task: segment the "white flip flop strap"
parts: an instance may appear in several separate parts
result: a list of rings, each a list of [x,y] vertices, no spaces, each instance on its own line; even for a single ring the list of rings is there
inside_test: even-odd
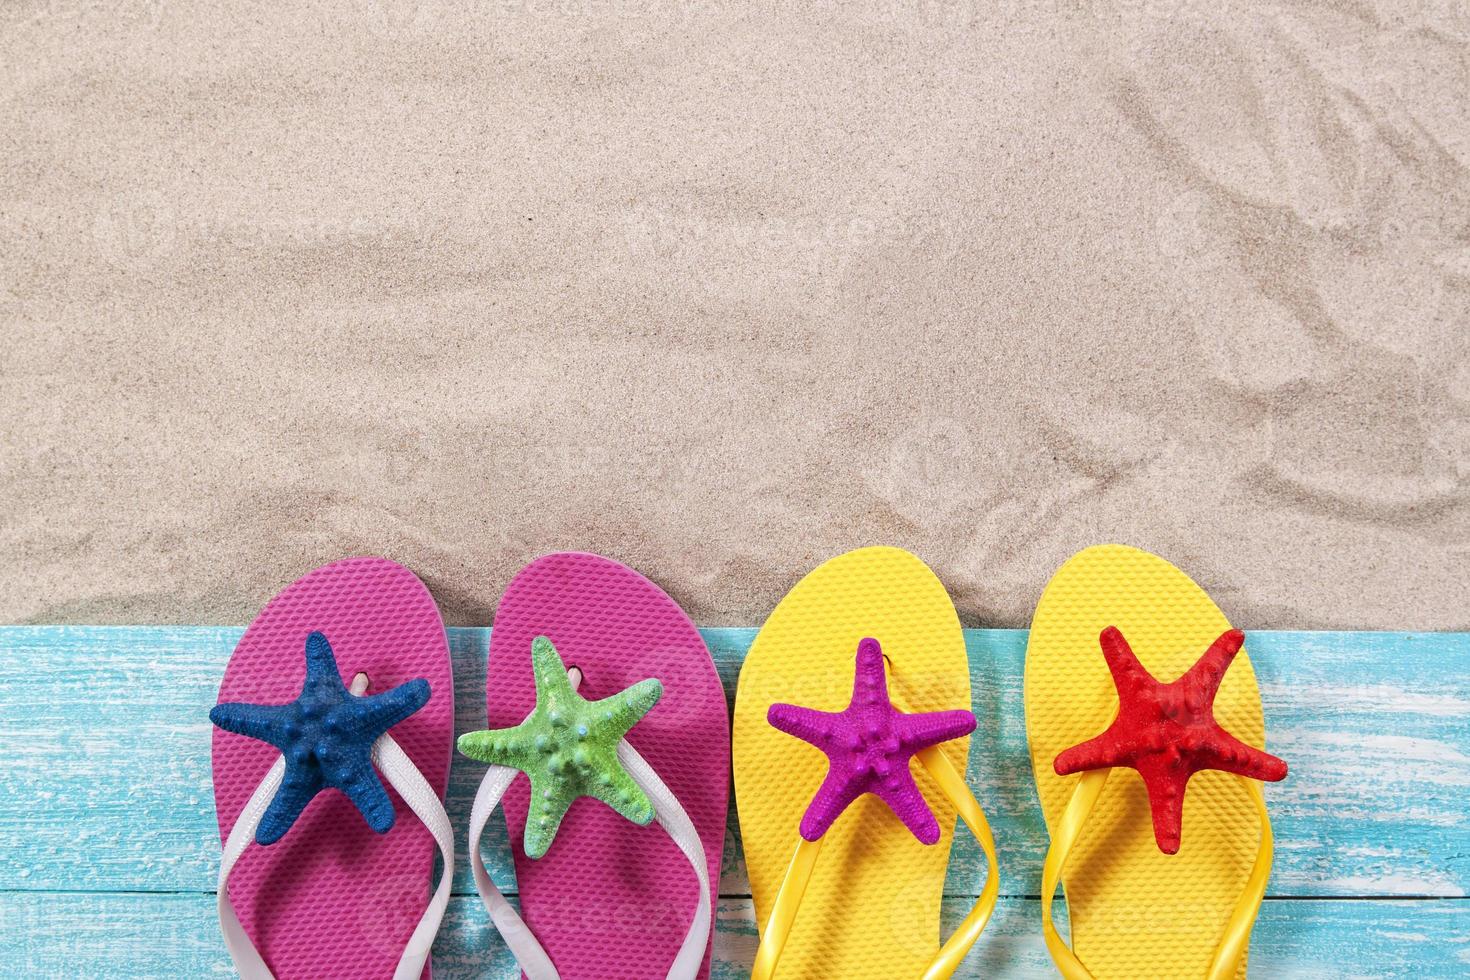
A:
[[[667,974],[668,980],[691,980],[697,976],[708,945],[712,912],[711,888],[704,845],[686,811],[654,770],[625,739],[618,742],[619,761],[653,804],[655,817],[692,866],[699,883],[699,900],[690,928]],[[476,886],[488,914],[529,980],[559,980],[559,976],[546,951],[494,884],[485,869],[479,844],[486,825],[518,771],[508,767],[491,765],[482,780],[472,807],[468,846]]]
[[[627,740],[623,739],[618,744],[618,756],[626,771],[653,803],[656,819],[690,863],[698,880],[699,892],[697,907],[684,941],[667,976],[669,980],[691,980],[696,977],[703,962],[709,939],[712,913],[711,885],[708,874],[706,854],[701,839],[690,818],[675,796],[653,769],[637,752]]]
[[[430,831],[442,855],[443,867],[435,893],[404,949],[394,975],[395,980],[419,980],[449,901],[453,872],[453,835],[449,819],[439,798],[402,748],[386,732],[373,745],[373,759],[381,774]],[[227,948],[242,980],[274,980],[274,977],[238,920],[228,894],[227,883],[230,873],[255,836],[259,824],[282,781],[285,765],[282,757],[270,769],[245,806],[228,835],[223,852],[217,887],[217,902],[222,934]]]
[[[374,761],[389,783],[431,833],[441,854],[443,865],[435,892],[404,949],[394,975],[394,980],[419,980],[431,954],[432,947],[450,898],[454,866],[453,829],[441,800],[406,753],[386,732],[373,744]]]
[[[282,782],[286,762],[282,757],[277,759],[252,795],[232,827],[223,850],[217,885],[217,907],[223,939],[241,980],[273,980],[273,976],[240,923],[228,895],[227,882],[233,868],[253,839],[261,819]]]
[[[559,976],[549,957],[516,911],[507,901],[488,875],[479,846],[488,821],[519,770],[491,764],[482,780],[473,801],[468,840],[468,853],[477,890],[494,926],[505,941],[528,980],[559,980]]]

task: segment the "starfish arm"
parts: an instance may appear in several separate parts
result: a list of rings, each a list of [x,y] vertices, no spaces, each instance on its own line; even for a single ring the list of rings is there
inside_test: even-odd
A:
[[[1181,843],[1183,803],[1189,777],[1187,770],[1171,766],[1168,762],[1156,758],[1138,767],[1139,774],[1143,778],[1150,803],[1153,827],[1157,845],[1164,854],[1174,854],[1178,852]]]
[[[1057,775],[1062,776],[1084,771],[1132,764],[1125,756],[1128,747],[1120,745],[1115,732],[1115,726],[1111,726],[1108,730],[1094,738],[1067,749],[1056,756],[1053,768]]]
[[[889,703],[889,698],[886,677],[886,667],[879,641],[873,638],[863,638],[857,648],[853,690],[851,703]]]
[[[294,766],[288,762],[283,781],[262,818],[256,832],[256,842],[262,845],[270,845],[281,839],[290,828],[296,819],[325,784],[319,769]]]
[[[833,721],[838,715],[801,706],[785,704],[774,704],[769,707],[767,718],[769,724],[781,731],[823,749],[831,736]]]
[[[1100,646],[1121,700],[1141,687],[1155,683],[1154,678],[1142,665],[1119,629],[1110,625],[1102,631],[1099,637]]]
[[[544,704],[556,699],[565,698],[573,693],[567,674],[567,669],[559,653],[549,639],[544,636],[537,636],[532,643],[531,659],[538,704]]]
[[[1287,774],[1287,764],[1281,759],[1262,750],[1243,742],[1216,725],[1214,731],[1208,741],[1198,750],[1204,764],[1201,768],[1215,769],[1258,780],[1273,782],[1283,780]]]
[[[647,826],[655,817],[653,804],[646,794],[620,766],[616,770],[607,772],[608,782],[597,781],[589,790],[588,794],[601,801],[632,822],[641,826]]]
[[[977,720],[972,712],[965,710],[948,711],[918,714],[900,715],[897,720],[900,745],[907,754],[967,735],[976,728]]]
[[[462,734],[457,741],[458,752],[468,757],[489,764],[508,766],[525,771],[532,748],[531,743],[535,736],[530,719],[513,728],[476,731]]]
[[[345,689],[334,654],[329,642],[323,633],[314,630],[306,639],[306,685],[310,686],[314,682],[325,680],[332,682],[333,686]]]
[[[1185,674],[1180,682],[1189,706],[1196,711],[1202,711],[1212,707],[1219,686],[1224,676],[1244,642],[1244,635],[1241,631],[1232,629],[1222,633],[1199,659]]]
[[[603,719],[599,727],[614,734],[620,739],[657,704],[662,694],[662,683],[655,679],[647,679],[609,697],[591,703],[591,708]]]
[[[280,748],[290,740],[284,732],[285,725],[295,713],[293,705],[255,705],[240,703],[220,703],[210,710],[209,716],[212,723],[223,730],[266,742]]]
[[[531,790],[522,847],[529,858],[538,859],[546,854],[566,813],[576,795],[558,791],[544,777],[539,778],[534,774],[530,774]]]
[[[804,813],[799,828],[800,835],[807,841],[814,841],[822,837],[844,810],[861,795],[858,781],[849,774],[836,771],[829,767],[829,771]]]
[[[374,739],[419,710],[428,702],[431,692],[429,683],[423,679],[414,679],[383,693],[352,699],[354,717]]]
[[[941,832],[937,821],[919,789],[910,770],[905,767],[892,773],[878,787],[875,792],[915,836],[924,844],[931,845],[938,842]]]
[[[395,813],[393,804],[380,778],[369,760],[366,764],[356,769],[345,785],[338,787],[358,809],[372,830],[379,834],[387,832],[395,823]]]

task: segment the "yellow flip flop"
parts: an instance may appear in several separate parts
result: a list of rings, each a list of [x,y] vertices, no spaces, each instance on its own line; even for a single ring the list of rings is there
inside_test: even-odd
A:
[[[1257,683],[1240,634],[1191,578],[1161,558],[1123,545],[1103,545],[1083,550],[1062,566],[1041,596],[1030,631],[1025,672],[1025,714],[1034,775],[1051,841],[1042,880],[1043,927],[1049,952],[1066,979],[1156,977],[1244,978],[1248,938],[1266,890],[1274,844],[1260,781],[1284,778],[1287,765],[1264,752],[1264,720]],[[1065,888],[1071,936],[1070,949],[1052,924],[1051,905],[1059,879]]]
[[[900,549],[872,546],[831,559],[804,577],[773,611],[753,643],[739,677],[732,728],[733,768],[741,832],[761,941],[752,978],[787,978],[842,977],[848,980],[949,977],[978,937],[995,906],[999,883],[993,839],[983,812],[964,782],[969,733],[973,728],[968,665],[960,623],[944,586],[918,558]],[[980,842],[989,862],[989,874],[977,905],[941,949],[939,938],[940,905],[957,812]]]

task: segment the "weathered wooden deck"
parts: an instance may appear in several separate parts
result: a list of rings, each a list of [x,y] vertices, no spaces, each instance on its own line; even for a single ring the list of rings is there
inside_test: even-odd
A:
[[[213,892],[219,847],[212,802],[207,712],[240,629],[213,627],[4,627],[0,629],[0,975],[34,977],[198,976],[233,973],[214,919]],[[1252,945],[1252,974],[1261,977],[1470,976],[1470,634],[1260,632],[1247,641],[1266,701],[1270,748],[1292,765],[1288,781],[1267,787],[1277,839],[1276,867]],[[1000,850],[1003,896],[994,921],[966,963],[964,977],[1055,977],[1041,941],[1036,900],[1045,841],[1027,759],[1020,701],[1025,631],[968,630],[966,634],[979,729],[973,739],[968,775],[993,824]],[[467,861],[459,860],[455,899],[435,951],[435,977],[513,977],[516,970],[475,899]],[[733,810],[718,915],[716,977],[747,976],[756,940]],[[486,629],[451,629],[460,732],[482,725]],[[946,916],[957,922],[980,884],[984,859],[961,830],[946,888]],[[730,693],[754,629],[708,629],[705,633]],[[465,763],[452,772],[448,809],[462,832],[480,767]],[[501,888],[514,892],[502,827],[492,825],[486,849]]]

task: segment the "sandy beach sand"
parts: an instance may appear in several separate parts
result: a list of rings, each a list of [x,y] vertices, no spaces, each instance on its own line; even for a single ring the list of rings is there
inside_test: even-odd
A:
[[[1022,626],[1053,568],[1084,545],[1117,540],[1157,551],[1191,572],[1244,628],[1470,629],[1470,0],[1284,3],[1173,0],[790,2],[783,0],[526,0],[167,5],[158,0],[8,2],[0,16],[0,622],[245,623],[281,585],[328,559],[375,552],[408,564],[429,583],[451,624],[488,623],[503,585],[522,563],[550,549],[591,549],[628,562],[667,588],[701,624],[757,624],[798,577],[823,558],[871,542],[911,548],[940,572],[969,626]]]

